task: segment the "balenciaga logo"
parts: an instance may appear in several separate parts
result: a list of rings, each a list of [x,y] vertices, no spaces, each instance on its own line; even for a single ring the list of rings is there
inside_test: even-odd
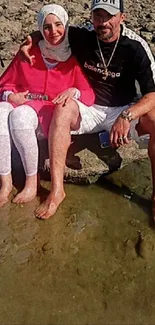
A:
[[[98,63],[96,67],[94,65],[88,64],[85,60],[84,67],[85,68],[92,71],[96,73],[104,76],[104,72],[105,72],[103,68],[103,64],[99,63]],[[108,72],[108,76],[112,78],[119,78],[120,76],[120,72],[113,72],[109,70]]]

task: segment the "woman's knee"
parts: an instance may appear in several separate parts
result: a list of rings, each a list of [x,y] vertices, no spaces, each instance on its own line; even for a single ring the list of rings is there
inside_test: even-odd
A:
[[[10,103],[6,102],[0,102],[0,116],[5,116],[3,115],[8,116],[10,113],[14,108]]]
[[[11,113],[9,118],[10,128],[13,129],[32,129],[32,128],[36,129],[38,125],[38,118],[36,113],[34,109],[27,105],[23,105],[16,107]]]
[[[10,103],[4,102],[0,102],[0,135],[4,135],[9,134],[8,127],[8,121],[10,113],[13,109],[13,107]]]

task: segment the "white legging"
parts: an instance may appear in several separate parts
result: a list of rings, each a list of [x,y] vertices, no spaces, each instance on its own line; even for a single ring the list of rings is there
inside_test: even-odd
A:
[[[31,176],[37,174],[38,164],[38,147],[36,134],[36,130],[38,126],[38,118],[36,113],[31,107],[27,105],[23,105],[19,106],[14,109],[10,103],[5,102],[1,102],[0,105],[0,175],[8,175],[11,171],[11,136],[20,156],[22,161],[26,176]]]

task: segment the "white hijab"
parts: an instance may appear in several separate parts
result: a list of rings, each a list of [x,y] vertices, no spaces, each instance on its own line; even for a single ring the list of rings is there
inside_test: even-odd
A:
[[[68,39],[68,15],[64,8],[62,6],[55,4],[44,5],[43,7],[39,12],[37,17],[39,29],[44,39],[39,42],[39,46],[42,54],[45,59],[51,59],[62,62],[66,61],[71,56],[71,52],[70,45]],[[45,19],[49,14],[53,14],[57,16],[60,20],[62,23],[65,29],[65,36],[63,40],[60,44],[56,45],[51,45],[45,38],[43,28]]]

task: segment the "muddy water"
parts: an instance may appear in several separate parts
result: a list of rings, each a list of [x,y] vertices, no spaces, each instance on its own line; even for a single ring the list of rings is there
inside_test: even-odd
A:
[[[154,248],[155,236],[148,223],[148,213],[140,204],[134,203],[117,191],[101,185],[93,185],[86,187],[66,185],[67,197],[54,217],[46,222],[34,219],[33,211],[39,202],[38,198],[31,203],[19,206],[9,204],[0,210],[0,324],[9,325],[55,325],[60,324],[64,325],[75,324],[83,325],[124,324],[155,324],[155,253]],[[49,184],[41,183],[44,187],[48,188]]]

